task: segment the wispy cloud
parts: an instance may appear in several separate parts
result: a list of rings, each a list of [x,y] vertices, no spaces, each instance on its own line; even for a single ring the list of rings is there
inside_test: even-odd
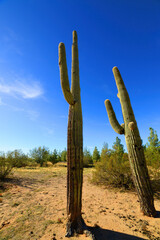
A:
[[[7,28],[6,28],[2,36],[1,37],[2,41],[4,45],[5,52],[8,53],[12,52],[18,55],[22,56],[23,54],[23,53],[20,47],[20,44],[22,40],[19,36],[13,29]]]
[[[54,134],[54,130],[55,129],[51,128],[46,127],[45,129],[48,135],[53,135]]]
[[[0,97],[0,106],[4,105],[10,109],[11,110],[15,112],[23,112],[30,120],[35,121],[37,120],[40,115],[41,114],[37,111],[29,109],[27,109],[20,107],[15,106],[10,104],[4,103],[1,99]]]
[[[6,83],[1,77],[0,82],[0,92],[3,93],[8,94],[8,95],[17,97],[18,96],[22,97],[24,99],[31,99],[39,97],[43,95],[43,90],[39,82],[35,81],[31,81],[30,79],[20,79],[16,80],[12,83]],[[25,83],[28,82],[30,83]]]

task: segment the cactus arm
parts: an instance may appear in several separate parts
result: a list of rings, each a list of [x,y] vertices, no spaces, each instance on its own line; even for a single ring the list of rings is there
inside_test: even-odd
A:
[[[70,105],[74,105],[75,102],[72,94],[70,90],[69,82],[68,78],[68,74],[66,60],[65,45],[62,43],[60,43],[59,46],[59,62],[60,74],[61,86],[64,96],[64,97],[66,100]]]
[[[124,134],[124,129],[119,123],[117,119],[114,111],[110,101],[108,100],[109,99],[105,100],[105,105],[107,112],[110,123],[115,132],[117,132],[119,134]]]
[[[131,121],[136,122],[135,119],[133,111],[130,100],[127,90],[124,84],[123,80],[119,71],[117,67],[113,67],[113,69],[112,69],[116,83],[118,91],[118,97],[119,97],[122,109],[123,119],[124,117],[124,122],[128,124],[130,120]]]

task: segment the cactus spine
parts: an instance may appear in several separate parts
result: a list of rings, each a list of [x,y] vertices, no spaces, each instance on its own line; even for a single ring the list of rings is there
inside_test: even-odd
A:
[[[133,179],[139,198],[141,211],[148,216],[156,216],[156,211],[154,206],[153,193],[147,168],[142,143],[137,125],[135,118],[130,101],[129,96],[121,76],[119,71],[117,67],[113,67],[113,72],[117,87],[118,91],[118,96],[120,100],[122,111],[124,122],[124,124],[120,125],[117,120],[113,109],[111,104],[109,100],[105,100],[105,104],[109,119],[110,123],[112,127],[116,132],[120,134],[124,134],[128,151],[129,158]]]
[[[82,193],[83,171],[83,138],[82,129],[83,127],[82,118],[81,99],[80,94],[79,71],[78,50],[77,39],[77,35],[76,31],[73,31],[72,57],[72,64],[71,87],[70,91],[67,69],[65,47],[63,43],[59,43],[59,62],[61,85],[64,96],[66,100],[69,104],[68,129],[67,144],[67,201],[67,216],[68,220],[67,225],[67,232],[66,236],[69,237],[73,235],[75,230],[78,233],[83,233],[83,228],[84,222],[81,215],[82,201]]]

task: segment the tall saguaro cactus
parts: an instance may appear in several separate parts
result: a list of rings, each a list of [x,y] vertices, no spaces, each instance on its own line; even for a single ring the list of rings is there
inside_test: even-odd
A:
[[[156,216],[156,211],[154,206],[153,193],[147,168],[142,143],[137,125],[135,118],[130,101],[129,96],[121,76],[119,71],[117,67],[113,67],[113,72],[118,90],[118,96],[120,100],[122,111],[124,122],[124,124],[120,125],[117,120],[113,109],[111,104],[109,100],[105,100],[105,104],[109,119],[110,123],[112,127],[116,132],[120,134],[124,134],[128,151],[129,158],[133,179],[138,195],[140,203],[140,207],[144,215],[151,216]]]
[[[68,237],[72,236],[75,232],[79,233],[83,233],[84,223],[81,215],[82,201],[82,193],[83,171],[83,138],[82,129],[83,127],[82,118],[81,99],[80,94],[79,71],[78,50],[77,39],[77,35],[76,31],[73,31],[72,57],[72,63],[71,86],[71,91],[69,84],[67,68],[66,59],[65,47],[63,43],[59,43],[59,62],[61,85],[64,96],[66,100],[69,104],[68,129],[67,144],[67,215],[68,219],[67,226],[67,232],[66,236]]]

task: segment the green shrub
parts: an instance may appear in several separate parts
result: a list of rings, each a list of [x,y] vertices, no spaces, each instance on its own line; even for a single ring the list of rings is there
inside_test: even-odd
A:
[[[6,157],[9,158],[12,163],[13,167],[19,168],[22,167],[26,167],[28,164],[28,156],[23,153],[22,150],[18,150],[16,149],[17,150],[7,152]]]
[[[4,154],[1,156],[0,157],[0,180],[4,180],[9,174],[13,168],[13,166],[12,162],[10,158],[6,158]]]
[[[116,153],[111,153],[111,154],[102,159],[101,160],[101,161],[96,163],[95,166],[95,171],[93,172],[92,181],[97,184],[99,184],[116,187],[121,188],[130,189],[134,187],[131,175],[131,172],[127,155],[125,152],[123,155],[120,155]]]
[[[150,166],[156,169],[160,169],[160,150],[157,148],[153,148],[147,147],[149,148],[146,148],[144,152],[145,154],[146,161],[148,166]]]

